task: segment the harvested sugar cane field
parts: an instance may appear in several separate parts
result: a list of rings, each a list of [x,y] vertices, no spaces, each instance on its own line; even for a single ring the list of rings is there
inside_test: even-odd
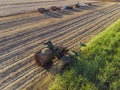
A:
[[[0,0],[0,62],[0,90],[120,90],[120,0],[24,0],[6,0],[4,1]]]

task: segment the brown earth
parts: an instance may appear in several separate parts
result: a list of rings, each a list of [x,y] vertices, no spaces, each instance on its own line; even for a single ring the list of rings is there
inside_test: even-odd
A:
[[[112,23],[119,18],[120,18],[120,3],[102,3],[98,2],[100,3],[94,3],[94,5],[93,6],[83,7],[78,9],[70,10],[62,10],[45,14],[45,15],[39,14],[41,13],[36,12],[25,14],[0,18],[0,90],[21,90],[25,89],[30,90],[46,90],[48,87],[51,81],[54,77],[54,73],[53,71],[49,69],[45,69],[41,67],[38,68],[35,62],[33,57],[35,52],[42,48],[44,46],[42,45],[44,41],[50,40],[54,43],[60,43],[72,49],[76,47],[78,42],[87,42],[90,38],[94,38],[94,36],[103,30]],[[53,66],[55,65],[59,62],[55,62]]]

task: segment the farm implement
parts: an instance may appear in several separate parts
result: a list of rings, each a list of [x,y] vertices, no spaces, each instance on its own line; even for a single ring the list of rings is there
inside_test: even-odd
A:
[[[56,60],[59,61],[63,63],[64,65],[62,66],[70,64],[72,62],[72,58],[71,57],[76,53],[74,53],[66,48],[66,47],[63,46],[53,45],[51,41],[49,41],[45,43],[44,42],[45,48],[41,49],[40,51],[36,52],[34,58],[35,56],[35,61],[38,66],[40,66],[45,67],[49,65],[51,61],[52,62],[54,59],[58,59]]]

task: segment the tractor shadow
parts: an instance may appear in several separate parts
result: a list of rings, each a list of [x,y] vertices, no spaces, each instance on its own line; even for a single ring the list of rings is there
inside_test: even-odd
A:
[[[94,5],[90,6],[83,6],[78,8],[68,9],[62,9],[60,10],[47,12],[43,13],[44,15],[49,17],[56,18],[61,18],[65,15],[73,15],[75,11],[76,12],[83,12],[81,11],[86,10],[97,9],[95,8],[100,6]],[[38,12],[40,13],[39,10]]]
[[[81,12],[81,10],[79,9],[75,9],[77,8],[69,10],[65,9],[54,11],[49,12],[45,13],[44,14],[44,15],[55,18],[61,18],[65,15],[73,15],[74,12]]]
[[[69,68],[70,65],[69,64],[63,65],[62,65],[61,61],[55,61],[57,62],[52,63],[54,62],[48,63],[50,64],[43,68],[46,70],[48,70],[46,71],[54,75],[58,74],[62,74],[63,73],[65,69]]]
[[[79,9],[86,10],[96,9],[96,8],[100,6],[94,5],[90,5],[92,6],[87,6],[79,7]]]
[[[44,15],[55,18],[61,18],[65,15],[72,15],[74,13],[72,11],[68,10],[64,10],[66,9],[62,10],[53,11],[45,13],[44,14]]]
[[[54,62],[53,61],[49,61],[43,68],[47,70],[47,71],[53,66]]]
[[[75,9],[71,9],[70,11],[75,12],[79,12],[83,11],[78,8],[73,8]]]
[[[57,12],[51,11],[53,12],[50,12],[44,13],[44,15],[55,18],[62,18],[62,14],[61,14]]]
[[[62,14],[63,15],[72,15],[73,13],[73,12],[69,10],[64,9],[62,10],[58,10],[57,12]]]
[[[52,74],[56,75],[57,74],[62,74],[66,68],[67,70],[73,62],[74,60],[74,58],[69,56],[64,56],[60,59],[55,59],[55,61],[52,61],[47,64],[46,67],[43,68],[45,69]]]

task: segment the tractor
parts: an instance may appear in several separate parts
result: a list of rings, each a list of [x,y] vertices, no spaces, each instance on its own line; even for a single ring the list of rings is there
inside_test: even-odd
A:
[[[65,9],[69,10],[73,9],[73,6],[66,6],[61,9]]]
[[[34,58],[35,56],[35,60],[38,66],[40,66],[44,67],[50,63],[53,59],[57,58],[58,60],[62,58],[66,53],[68,50],[66,47],[62,47],[53,45],[51,41],[49,41],[43,44],[47,46],[46,47],[35,53]]]
[[[51,10],[54,11],[60,10],[62,8],[55,6],[51,6]]]
[[[38,12],[43,13],[49,12],[51,10],[44,8],[38,8]]]

